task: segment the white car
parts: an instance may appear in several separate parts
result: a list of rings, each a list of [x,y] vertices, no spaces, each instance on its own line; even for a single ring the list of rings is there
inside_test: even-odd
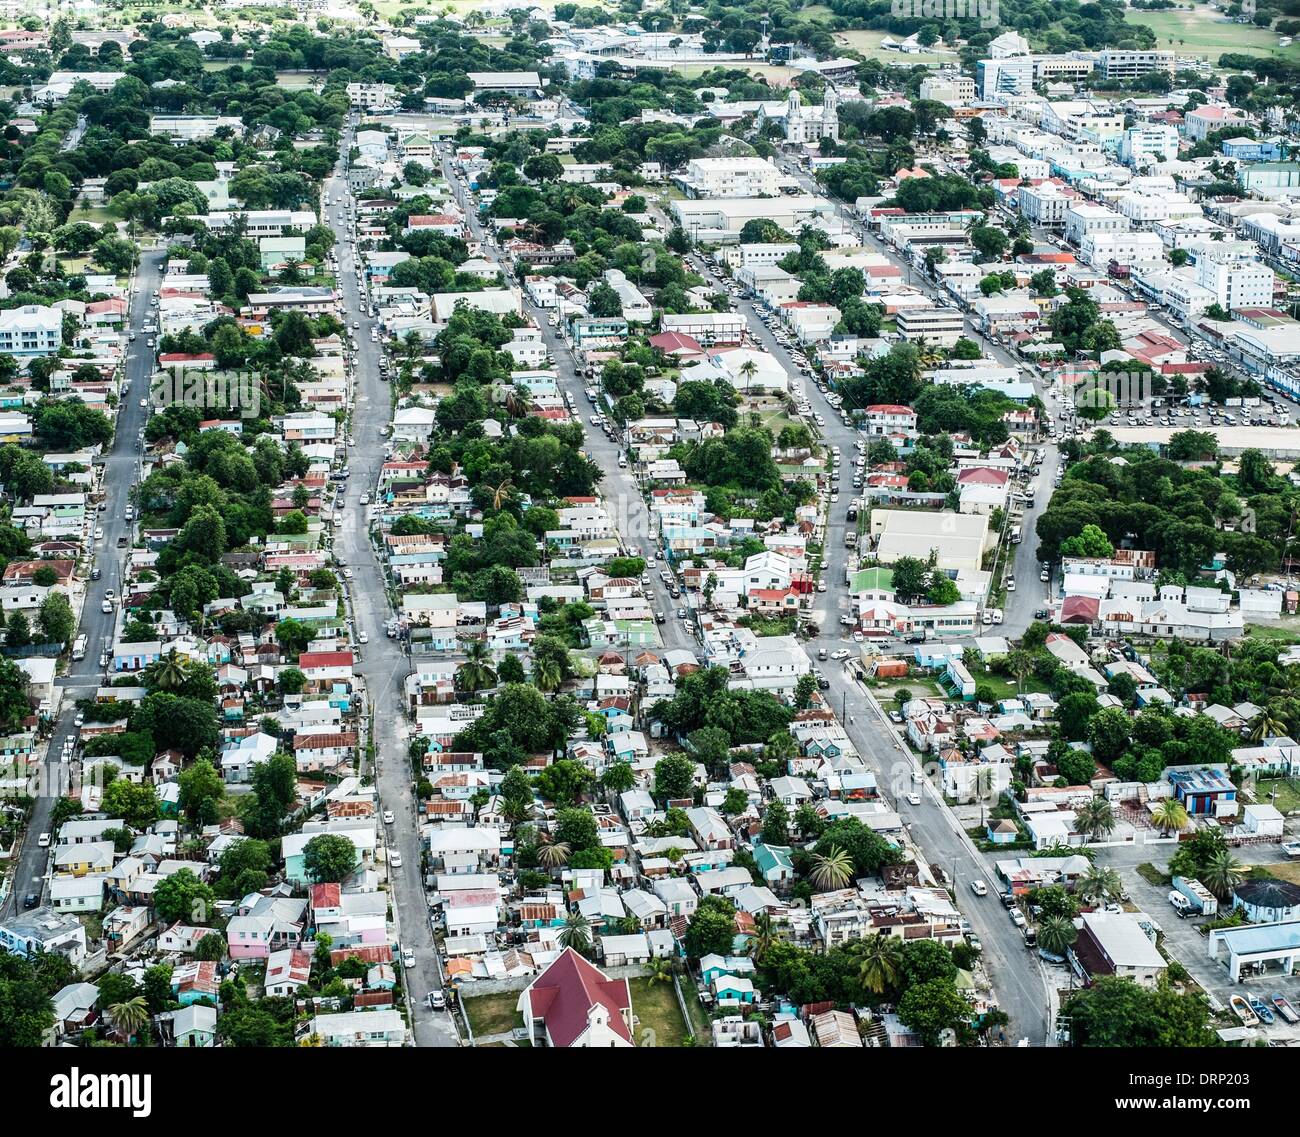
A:
[[[40,834],[38,841],[38,847],[42,848],[46,848],[50,845],[51,839],[51,834],[47,832]]]
[[[402,868],[402,858],[399,851],[394,849],[389,851],[388,858],[388,862],[391,868],[398,869]]]
[[[139,400],[139,404],[142,409],[147,409],[149,404],[148,399],[146,398],[142,398]]]
[[[986,885],[982,880],[976,879],[971,882],[971,889],[974,894],[981,897],[987,895],[988,890]]]
[[[358,636],[358,644],[364,645],[368,643],[368,633],[361,631]]]
[[[364,506],[364,505],[368,505],[370,501],[370,497],[368,493],[362,493],[360,500],[360,504]]]
[[[404,968],[409,969],[414,968],[416,963],[414,950],[408,948],[403,948],[401,955],[402,963]]]
[[[104,530],[100,527],[95,528],[95,540],[103,540],[104,536]]]
[[[392,825],[395,821],[395,817],[393,812],[390,810],[383,813],[383,821],[385,825]]]
[[[831,653],[831,658],[835,660],[843,660],[849,658],[850,654],[850,651],[846,649],[838,649]]]
[[[915,792],[909,792],[906,796],[906,800],[913,806],[919,806],[922,800],[920,794]]]
[[[342,570],[342,574],[345,579],[351,580],[353,576],[353,573],[350,567],[346,567]]]

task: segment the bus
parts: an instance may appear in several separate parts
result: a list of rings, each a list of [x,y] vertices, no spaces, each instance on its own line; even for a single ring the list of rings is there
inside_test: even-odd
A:
[[[72,656],[73,660],[80,660],[84,658],[87,650],[87,636],[83,634],[77,637],[73,645]]]

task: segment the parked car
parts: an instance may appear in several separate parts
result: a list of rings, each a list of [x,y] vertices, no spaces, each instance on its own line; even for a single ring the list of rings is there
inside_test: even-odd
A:
[[[392,825],[395,821],[395,816],[391,809],[383,812],[383,821],[385,825]]]
[[[402,868],[402,859],[400,851],[391,848],[388,855],[388,863],[391,868],[398,869]]]

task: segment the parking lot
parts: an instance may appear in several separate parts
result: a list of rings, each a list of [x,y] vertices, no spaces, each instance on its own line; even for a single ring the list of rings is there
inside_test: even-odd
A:
[[[1161,945],[1167,957],[1180,963],[1208,994],[1213,1008],[1228,1013],[1229,999],[1234,994],[1258,997],[1266,1003],[1275,992],[1281,994],[1300,1010],[1300,975],[1284,976],[1276,971],[1245,979],[1240,985],[1230,982],[1226,967],[1226,954],[1215,960],[1209,957],[1207,936],[1199,929],[1208,921],[1197,917],[1179,918],[1168,900],[1169,888],[1151,884],[1131,866],[1119,870],[1134,905],[1153,918],[1161,933]],[[1255,1028],[1253,1032],[1272,1040],[1285,1040],[1300,1045],[1300,1024],[1285,1024],[1278,1015],[1276,1023]],[[1234,1017],[1231,1023],[1222,1025],[1240,1025]]]

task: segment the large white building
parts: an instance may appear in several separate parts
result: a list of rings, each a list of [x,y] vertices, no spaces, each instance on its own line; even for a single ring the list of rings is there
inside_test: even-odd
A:
[[[57,353],[62,344],[63,315],[60,311],[49,306],[28,305],[19,308],[0,311],[0,354],[28,359]]]
[[[1122,266],[1130,266],[1146,263],[1160,263],[1164,257],[1164,247],[1160,238],[1154,233],[1125,231],[1115,232],[1092,233],[1084,236],[1080,249],[1081,256],[1094,268],[1103,270],[1112,262]]]
[[[688,163],[681,182],[686,191],[696,198],[744,198],[776,196],[780,191],[782,176],[777,168],[765,159],[754,157],[735,157],[731,158],[697,158]]]
[[[152,115],[150,123],[150,135],[157,137],[167,137],[179,142],[208,139],[213,138],[221,128],[228,128],[235,133],[242,133],[243,123],[238,117],[230,116],[186,115]]]
[[[1128,219],[1106,207],[1087,202],[1076,202],[1069,206],[1065,215],[1065,239],[1079,246],[1085,236],[1123,231],[1129,228]]]
[[[903,340],[936,343],[945,347],[952,347],[964,333],[964,316],[960,309],[945,307],[906,307],[897,312],[896,321],[899,335]]]
[[[1122,161],[1136,168],[1175,159],[1179,151],[1179,133],[1175,126],[1165,123],[1140,123],[1126,130],[1121,138],[1119,154]]]
[[[350,106],[367,109],[373,109],[393,106],[396,102],[396,88],[389,84],[352,82],[347,84],[346,91]]]
[[[1266,265],[1229,256],[1220,258],[1210,250],[1201,253],[1197,259],[1197,283],[1215,295],[1216,302],[1226,310],[1255,307],[1270,307],[1273,301],[1274,272]]]

